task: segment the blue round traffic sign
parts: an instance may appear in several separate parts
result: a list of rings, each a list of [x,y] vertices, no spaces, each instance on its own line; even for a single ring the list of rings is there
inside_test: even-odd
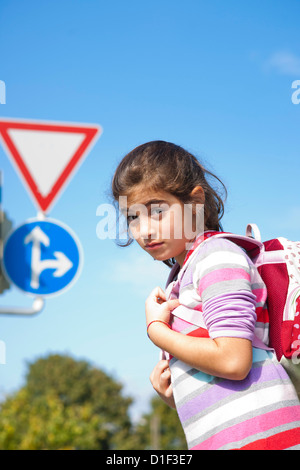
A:
[[[23,291],[31,295],[38,296],[47,296],[60,293],[77,279],[82,265],[82,251],[81,246],[77,238],[67,226],[56,220],[52,219],[41,219],[36,218],[27,221],[15,229],[9,236],[5,242],[3,254],[3,263],[4,273],[13,284]]]

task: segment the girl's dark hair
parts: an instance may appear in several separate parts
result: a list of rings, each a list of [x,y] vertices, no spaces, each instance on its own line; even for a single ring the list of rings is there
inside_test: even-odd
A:
[[[188,203],[197,202],[196,198],[191,199],[191,192],[196,186],[200,186],[204,189],[205,199],[204,210],[205,224],[207,229],[220,231],[222,228],[220,221],[224,213],[224,202],[217,190],[212,187],[207,180],[207,176],[214,178],[221,184],[224,192],[224,201],[226,198],[227,192],[225,187],[218,177],[203,167],[197,159],[190,153],[181,147],[175,144],[163,141],[152,141],[139,146],[134,149],[123,158],[117,168],[113,177],[112,184],[112,193],[116,203],[120,196],[129,196],[136,185],[144,185],[147,189],[158,190],[163,190],[178,198],[183,203]],[[133,240],[129,239],[127,243],[122,246],[128,246]]]

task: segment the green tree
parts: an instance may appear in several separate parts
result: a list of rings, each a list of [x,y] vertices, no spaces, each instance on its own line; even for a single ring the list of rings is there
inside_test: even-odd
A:
[[[102,371],[92,366],[86,361],[78,361],[69,356],[55,354],[28,364],[28,371],[25,384],[20,390],[6,399],[0,406],[0,449],[100,449],[132,449],[135,441],[128,410],[132,402],[131,398],[122,396],[122,385],[118,383],[111,377]]]
[[[187,448],[185,436],[176,411],[164,403],[159,397],[155,396],[151,401],[151,409],[150,413],[143,416],[136,428],[136,436],[138,444],[138,449],[160,450],[186,450]]]

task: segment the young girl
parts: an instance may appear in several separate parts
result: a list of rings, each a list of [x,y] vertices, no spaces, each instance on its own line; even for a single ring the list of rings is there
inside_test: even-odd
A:
[[[222,199],[209,183],[206,175],[214,176],[204,168],[193,155],[176,145],[161,141],[154,141],[137,147],[123,158],[114,175],[112,186],[114,198],[127,218],[129,231],[133,239],[156,260],[160,260],[172,267],[166,292],[157,286],[146,300],[146,314],[147,332],[151,341],[165,352],[165,358],[158,362],[150,377],[153,387],[165,402],[176,409],[185,433],[189,449],[199,450],[234,449],[300,449],[300,405],[295,390],[286,373],[268,346],[267,297],[266,288],[259,274],[244,250],[229,240],[214,238],[213,233],[221,230],[220,221],[224,208]],[[191,227],[186,231],[188,221]]]

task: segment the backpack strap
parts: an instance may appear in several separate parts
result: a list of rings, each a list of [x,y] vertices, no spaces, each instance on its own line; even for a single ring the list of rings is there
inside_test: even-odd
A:
[[[264,244],[260,240],[250,237],[247,235],[245,236],[233,234],[231,233],[221,232],[213,236],[213,238],[224,238],[235,243],[246,251],[252,259],[260,255],[260,253],[264,252]]]
[[[260,231],[257,225],[252,223],[253,224],[248,224],[246,228],[246,236],[252,238],[261,242],[261,236]],[[253,237],[252,235],[253,233]]]

